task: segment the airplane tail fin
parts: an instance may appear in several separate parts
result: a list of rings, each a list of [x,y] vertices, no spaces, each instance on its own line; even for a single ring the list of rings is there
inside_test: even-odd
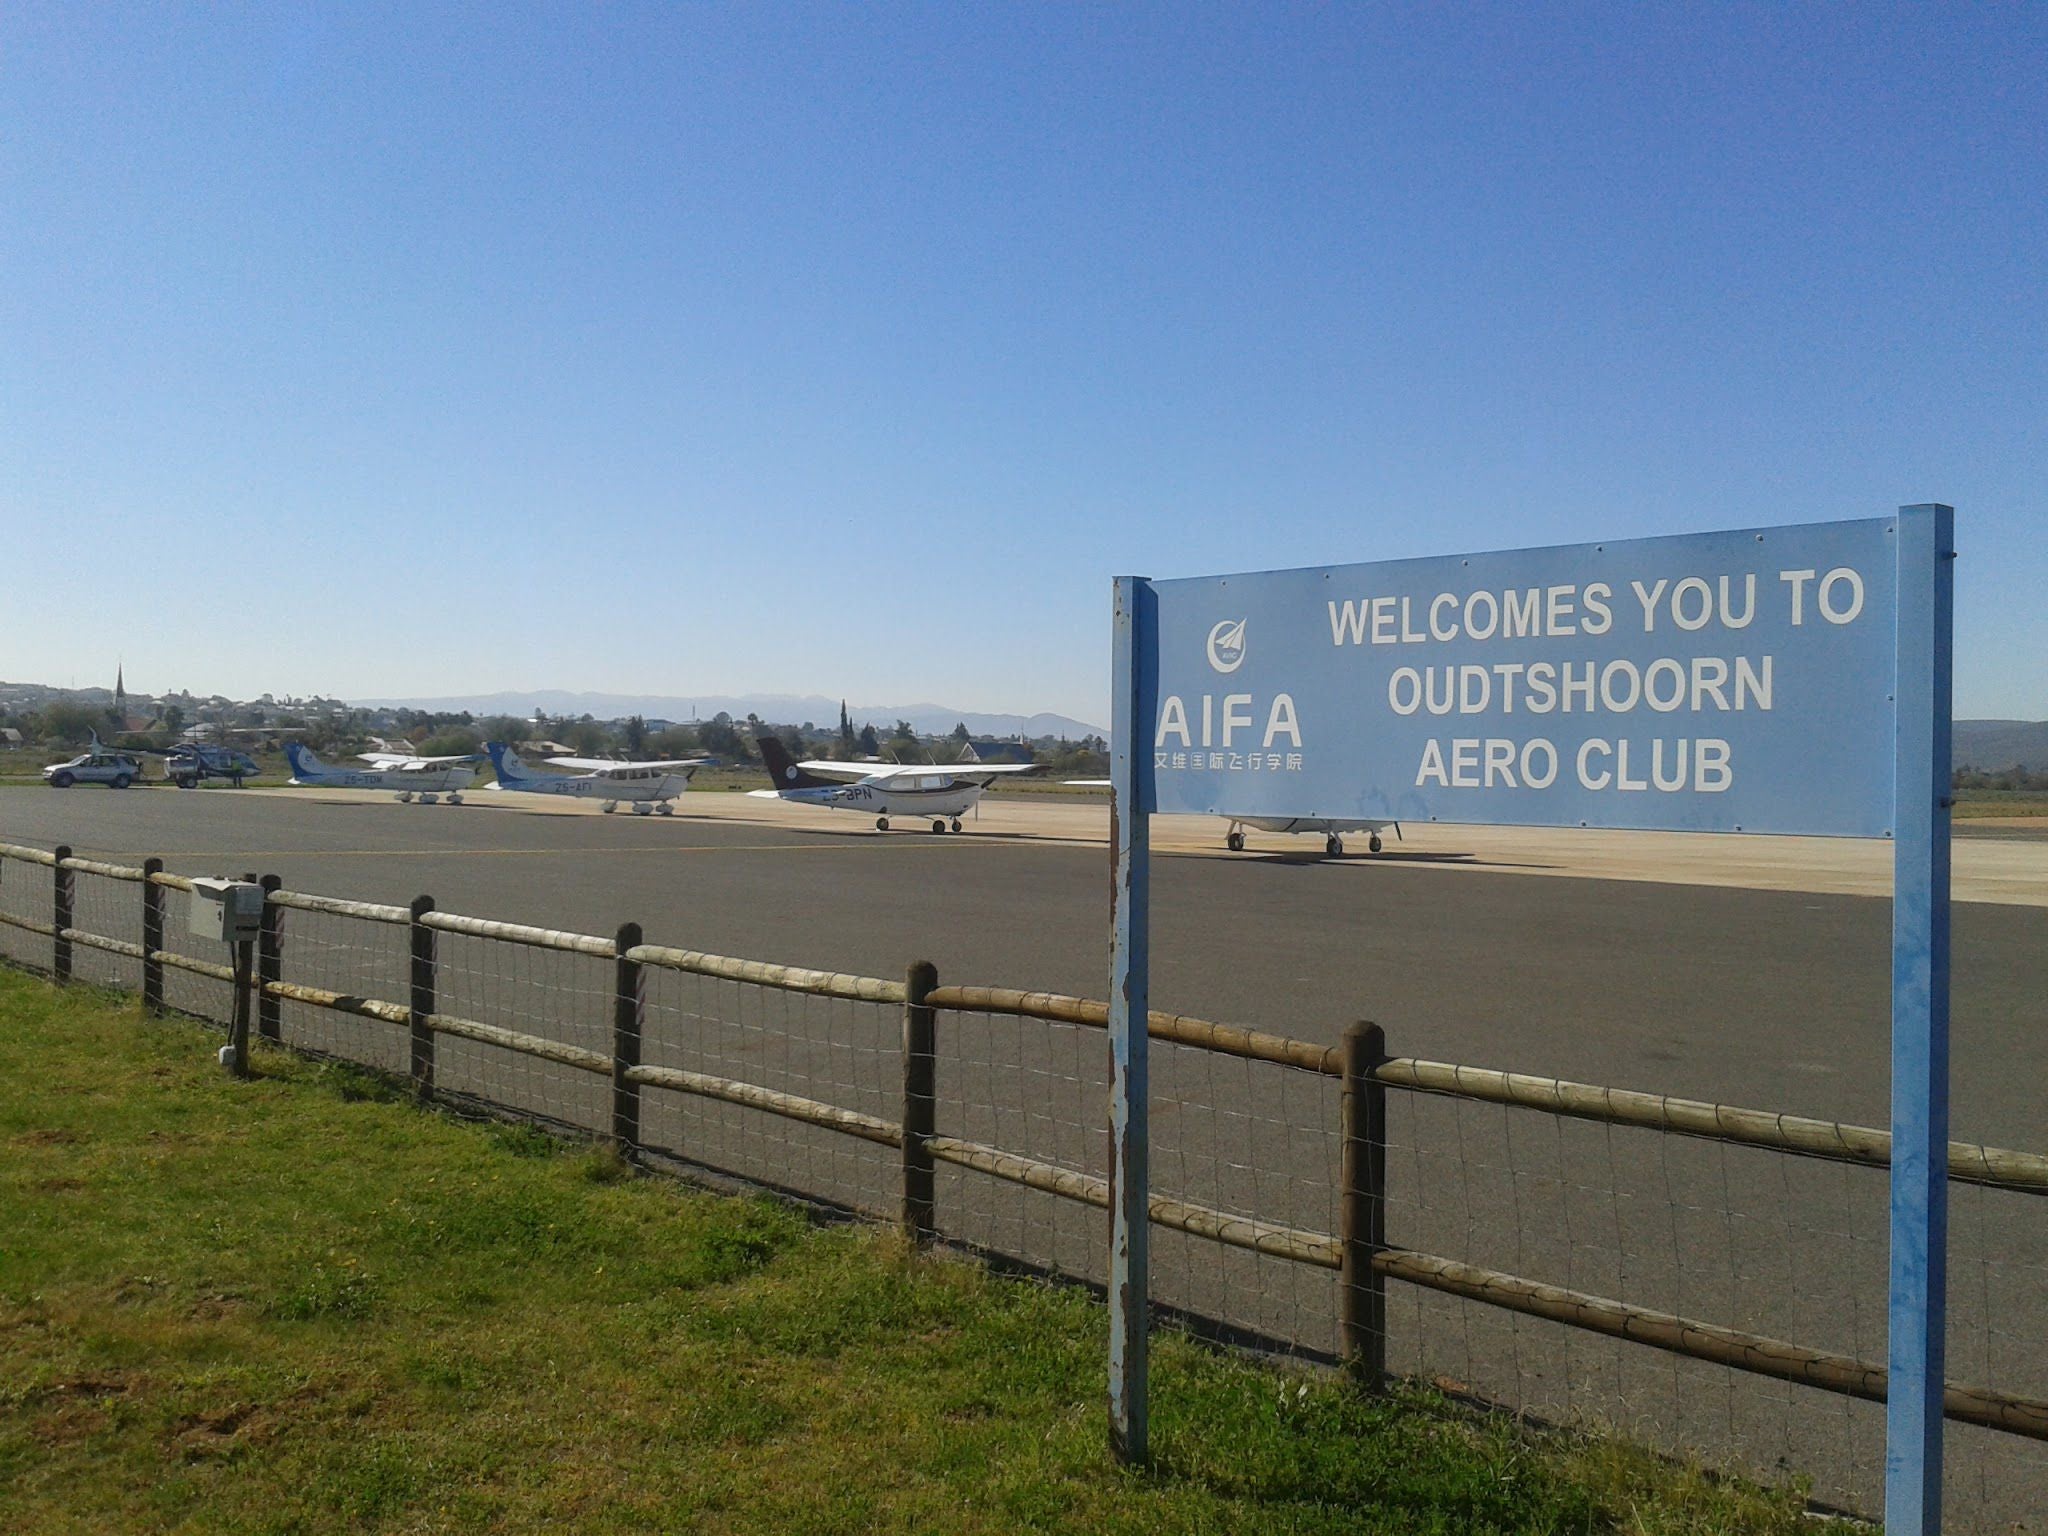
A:
[[[765,735],[756,739],[763,761],[769,773],[773,787],[777,790],[835,787],[835,781],[808,773],[791,760],[782,741],[773,735]]]
[[[533,778],[521,762],[514,747],[504,742],[493,741],[485,743],[485,749],[488,754],[498,781],[502,784],[513,783]]]
[[[324,767],[310,749],[295,741],[287,741],[284,745],[284,750],[294,778],[309,779],[324,771]]]

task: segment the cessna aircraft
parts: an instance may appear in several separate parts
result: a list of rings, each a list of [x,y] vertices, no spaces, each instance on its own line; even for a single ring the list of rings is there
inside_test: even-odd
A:
[[[1358,819],[1258,817],[1243,816],[1230,818],[1225,840],[1226,847],[1233,852],[1242,852],[1246,845],[1245,828],[1291,834],[1319,834],[1325,837],[1325,856],[1335,858],[1344,855],[1343,833],[1362,831],[1369,833],[1368,851],[1377,855],[1383,848],[1382,830],[1392,827],[1400,839],[1400,824],[1392,820]],[[1113,781],[1106,779],[1076,779],[1063,782],[1075,786],[1110,788]]]
[[[1034,764],[901,765],[828,761],[792,762],[781,740],[763,736],[758,743],[775,788],[749,792],[753,797],[778,799],[873,815],[878,830],[887,831],[891,813],[911,819],[930,819],[932,832],[962,831],[961,815],[973,807],[999,776],[1033,771]]]
[[[384,752],[358,754],[359,759],[373,764],[371,771],[332,768],[320,762],[311,750],[296,742],[287,742],[284,749],[293,771],[293,784],[335,788],[393,789],[399,802],[433,804],[444,793],[450,804],[462,804],[461,791],[473,781],[476,772],[469,765],[477,760],[475,754],[438,757],[420,757]]]
[[[1322,834],[1325,838],[1325,854],[1329,857],[1340,857],[1344,854],[1343,833],[1363,831],[1369,834],[1368,850],[1375,855],[1383,850],[1382,830],[1391,826],[1399,839],[1399,823],[1386,820],[1359,820],[1320,818],[1238,817],[1231,819],[1225,840],[1227,848],[1235,853],[1245,848],[1245,828],[1281,833]]]
[[[512,747],[499,741],[485,744],[497,775],[493,789],[557,795],[600,800],[603,813],[610,814],[622,803],[630,804],[635,815],[673,815],[673,800],[687,790],[691,773],[708,759],[635,762],[555,756],[545,760],[557,766],[591,770],[581,775],[529,773]]]

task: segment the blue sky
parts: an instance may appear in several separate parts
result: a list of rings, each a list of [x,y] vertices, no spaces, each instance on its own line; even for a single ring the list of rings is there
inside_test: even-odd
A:
[[[1959,507],[1957,712],[2048,716],[2048,12],[2039,7],[473,6],[84,7],[13,4],[0,29],[0,677],[95,683],[123,653],[134,686],[402,697],[537,686],[647,693],[777,691],[1106,717],[1110,576],[1170,576],[1885,513],[1937,498]]]

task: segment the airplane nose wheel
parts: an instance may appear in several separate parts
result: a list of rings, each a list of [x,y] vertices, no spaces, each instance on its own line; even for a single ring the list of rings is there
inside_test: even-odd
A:
[[[876,823],[876,829],[879,831],[887,831],[889,828],[889,822],[887,817],[878,817]]]
[[[1226,848],[1232,852],[1242,852],[1246,841],[1244,833],[1237,831],[1231,831],[1226,836]]]
[[[962,824],[960,820],[956,818],[950,822],[950,830],[956,834],[962,832]]]
[[[1375,855],[1383,851],[1383,841],[1380,835],[1376,832],[1370,835],[1369,846],[1369,851]]]

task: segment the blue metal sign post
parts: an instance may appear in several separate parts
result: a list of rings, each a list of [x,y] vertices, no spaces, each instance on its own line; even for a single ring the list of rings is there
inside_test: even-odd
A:
[[[1891,1536],[1936,1536],[1941,1526],[1948,1167],[1952,589],[1953,510],[1943,504],[1903,507],[1897,520],[1897,589],[1894,892],[1892,980],[1892,1162],[1890,1178],[1889,1335],[1885,1520]]]
[[[1435,822],[1891,837],[1895,844],[1890,1325],[1886,1508],[1889,1531],[1931,1536],[1939,1532],[1946,1232],[1952,509],[1926,504],[1886,518],[1171,581],[1117,579],[1113,729],[1111,1412],[1113,1445],[1128,1460],[1145,1457],[1147,877],[1147,818],[1158,811],[1343,822]]]
[[[1154,695],[1156,618],[1150,584],[1141,578],[1116,580],[1113,648],[1116,685],[1112,716],[1112,918],[1108,1025],[1111,1045],[1110,1304],[1109,1374],[1112,1450],[1120,1460],[1142,1464],[1148,1458],[1147,1393],[1149,1306],[1148,1029],[1149,1015],[1149,821],[1152,799],[1146,764]]]

